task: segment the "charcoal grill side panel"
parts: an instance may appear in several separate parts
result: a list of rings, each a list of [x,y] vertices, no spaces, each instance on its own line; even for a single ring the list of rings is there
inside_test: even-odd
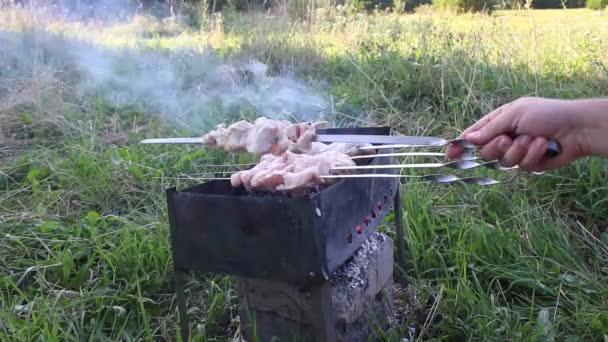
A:
[[[311,281],[309,273],[320,274],[325,264],[325,255],[317,241],[312,215],[315,211],[310,200],[272,197],[226,196],[217,196],[200,193],[184,192],[168,192],[167,195],[173,218],[171,224],[174,261],[176,267],[197,270],[203,272],[229,274],[247,277],[286,281],[295,284],[303,284]]]
[[[325,235],[325,246],[328,269],[330,273],[334,272],[337,268],[347,261],[368,237],[382,222],[384,218],[393,206],[393,198],[399,186],[399,181],[395,178],[355,178],[344,180],[323,192],[314,196],[322,215],[321,225]],[[381,157],[374,160],[371,164],[386,165],[395,164],[394,157]],[[396,173],[396,169],[381,169],[369,171],[371,173]],[[357,224],[361,228],[359,234],[357,230]]]
[[[317,200],[318,205],[322,214],[322,229],[325,236],[325,249],[329,273],[332,273],[353,255],[353,254],[369,236],[376,230],[392,207],[393,203],[392,199],[398,186],[394,179],[386,178],[374,178],[370,179],[358,179],[354,182],[349,182],[347,187],[333,189]],[[361,229],[359,234],[357,230],[358,224]],[[381,210],[376,206],[381,202]],[[373,209],[375,218],[370,214]],[[364,223],[367,218],[368,224]]]

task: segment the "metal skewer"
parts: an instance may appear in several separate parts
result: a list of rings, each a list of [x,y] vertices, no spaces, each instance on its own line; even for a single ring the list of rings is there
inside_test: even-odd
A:
[[[445,146],[449,144],[462,144],[466,148],[473,148],[474,146],[467,142],[462,139],[455,139],[453,140],[444,140],[439,143],[435,144],[430,144],[426,145],[420,144],[386,144],[371,146],[365,146],[359,147],[359,149],[366,150],[380,149],[399,148],[415,147],[419,148],[424,147],[441,147]],[[145,144],[205,144],[202,137],[182,137],[180,138],[156,138],[145,139],[139,142]]]
[[[346,175],[329,175],[321,176],[321,178],[328,179],[355,178],[415,178],[424,179],[428,181],[440,183],[444,183],[463,182],[469,184],[486,186],[511,182],[515,177],[515,175],[503,181],[496,180],[488,177],[458,177],[453,175],[441,174],[415,175],[387,174],[348,174]]]
[[[183,176],[201,176],[217,174],[231,174],[242,171],[249,171],[246,169],[241,169],[243,170],[238,169],[236,170],[228,170],[212,171],[197,173],[196,173],[185,175]]]
[[[434,152],[402,152],[398,153],[391,153],[364,155],[354,156],[350,159],[369,159],[379,157],[391,157],[410,156],[433,157],[446,157],[446,153]],[[464,154],[458,159],[463,160],[475,160],[480,159],[480,157],[469,154]]]
[[[518,167],[505,167],[500,165],[498,161],[493,161],[481,163],[470,160],[460,160],[446,163],[432,163],[410,164],[381,165],[346,166],[336,167],[330,169],[333,170],[352,170],[375,169],[391,169],[395,168],[399,169],[408,168],[439,168],[446,167],[460,170],[464,170],[482,166],[498,170],[510,170]]]
[[[256,163],[243,163],[241,164],[204,164],[204,167],[217,167],[215,168],[230,167],[241,166],[245,167],[252,166],[256,165]]]
[[[432,157],[441,157],[445,158],[447,154],[439,152],[402,152],[398,153],[391,153],[363,155],[352,156],[351,159],[355,160],[364,159],[368,159],[384,157],[405,157],[409,156]],[[204,167],[213,167],[217,168],[230,167],[249,167],[257,165],[257,163],[244,163],[242,164],[205,164]],[[464,153],[458,160],[477,160],[481,159],[481,157],[470,154]]]
[[[473,161],[475,159],[468,159],[464,160],[460,160],[446,163],[431,163],[409,164],[388,164],[374,165],[352,166],[344,166],[331,168],[332,171],[345,170],[383,169],[390,169],[397,168],[395,169],[416,168],[438,168],[447,167],[459,170],[464,170],[483,166],[497,170],[508,170],[517,169],[517,166],[511,167],[504,167],[500,165],[498,161],[493,161],[480,163]],[[228,174],[241,171],[245,171],[248,169],[237,169],[233,170],[210,170],[207,172],[200,173],[196,175],[219,174]]]
[[[161,138],[145,139],[140,142],[140,143],[145,144],[204,144],[203,138],[199,137],[195,137],[193,138]]]
[[[350,134],[317,134],[314,141],[321,142],[334,143],[338,142],[343,143],[360,143],[383,144],[406,144],[410,146],[421,147],[440,147],[452,144],[458,144],[467,148],[471,148],[475,146],[463,138],[451,139],[450,140],[438,137],[393,135],[372,135]]]
[[[395,153],[391,153],[362,155],[358,155],[350,157],[352,159],[369,159],[379,157],[389,157],[410,156],[433,157],[446,157],[446,153],[436,152],[399,152]],[[250,162],[252,163],[230,164],[204,164],[205,167],[220,167],[243,166],[253,166],[257,164],[257,162]],[[482,158],[469,153],[464,153],[458,160],[476,160]]]
[[[346,175],[324,175],[320,178],[327,179],[361,178],[401,178],[422,179],[429,182],[444,183],[442,184],[460,182],[475,185],[485,186],[508,183],[512,182],[516,175],[514,175],[505,180],[497,180],[487,177],[458,177],[453,175],[443,174],[413,175],[387,174],[348,174]],[[164,179],[181,179],[197,181],[222,180],[230,180],[230,178],[220,177],[196,177],[170,178],[164,177]]]
[[[384,145],[364,146],[359,147],[360,150],[364,150],[385,149],[390,149],[411,148],[428,148],[435,147],[433,148],[442,147],[446,146],[442,144],[440,145],[434,145],[436,144],[428,145],[423,145],[403,144],[382,144]],[[465,145],[465,148],[470,149],[474,147],[470,145]]]

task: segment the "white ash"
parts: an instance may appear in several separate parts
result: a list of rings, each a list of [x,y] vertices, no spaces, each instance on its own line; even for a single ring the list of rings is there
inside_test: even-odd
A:
[[[368,286],[366,279],[362,276],[369,263],[370,256],[379,250],[382,242],[384,242],[386,238],[382,233],[375,231],[362,244],[356,251],[350,259],[349,259],[339,268],[332,275],[330,279],[331,284],[334,289],[332,299],[335,303],[339,301],[344,302],[349,293],[355,293],[349,290],[363,287],[364,291]]]

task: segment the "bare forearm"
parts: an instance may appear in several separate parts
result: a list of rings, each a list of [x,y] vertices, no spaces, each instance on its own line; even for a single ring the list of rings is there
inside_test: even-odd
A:
[[[570,101],[568,106],[575,122],[575,127],[580,131],[578,135],[581,144],[587,155],[592,156],[608,157],[608,99],[583,99]]]

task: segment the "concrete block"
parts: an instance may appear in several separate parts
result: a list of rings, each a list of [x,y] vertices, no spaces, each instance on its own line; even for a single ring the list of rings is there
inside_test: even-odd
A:
[[[334,331],[338,341],[365,341],[374,329],[386,328],[392,320],[392,304],[393,241],[383,233],[376,232],[370,236],[347,262],[330,277],[329,282],[331,297],[332,321],[327,323]],[[252,342],[254,330],[260,342],[273,341],[316,341],[313,329],[315,310],[312,305],[312,296],[310,292],[304,292],[288,284],[258,279],[240,278],[238,284],[238,291],[241,304],[240,317],[244,339]],[[255,330],[251,325],[255,321]]]

